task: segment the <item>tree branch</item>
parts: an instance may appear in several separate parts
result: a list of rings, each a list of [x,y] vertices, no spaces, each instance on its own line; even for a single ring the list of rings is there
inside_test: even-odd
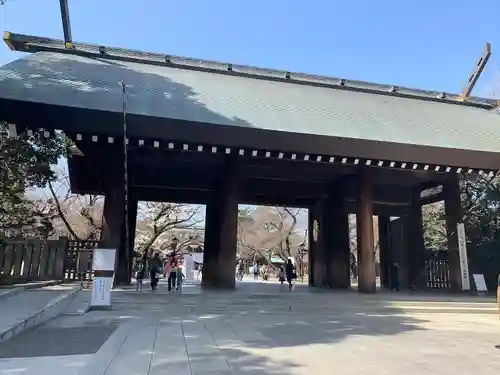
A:
[[[59,200],[54,190],[51,182],[48,182],[48,187],[53,198],[55,202],[57,212],[58,212],[59,216],[63,222],[68,231],[74,239],[79,240],[81,241],[80,237],[77,235],[71,226],[62,210]]]

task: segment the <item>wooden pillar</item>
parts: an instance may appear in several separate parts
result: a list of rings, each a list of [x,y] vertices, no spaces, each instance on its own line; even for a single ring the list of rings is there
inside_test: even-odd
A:
[[[310,277],[310,285],[318,287],[335,288],[350,288],[349,249],[349,237],[348,214],[345,205],[342,189],[338,188],[333,191],[329,198],[324,199],[317,201],[309,211],[309,233],[310,249],[309,253]]]
[[[128,281],[130,284],[133,271],[133,258],[135,242],[136,227],[138,207],[138,200],[134,198],[130,198],[128,205],[128,214],[129,236],[129,242],[130,258],[128,274]]]
[[[345,207],[344,200],[342,195],[338,195],[332,200],[328,201],[328,205],[325,217],[325,234],[327,238],[327,270],[328,284],[329,288],[346,289],[350,288],[350,269],[349,264],[350,260],[349,233],[348,213]]]
[[[228,159],[226,164],[221,172],[221,177],[218,189],[212,198],[208,203],[206,209],[206,221],[205,238],[204,261],[202,273],[204,287],[209,287],[221,289],[234,288],[235,284],[238,213],[237,171],[234,159]]]
[[[316,286],[315,281],[316,279],[314,270],[314,266],[316,258],[316,247],[313,229],[314,224],[314,220],[315,214],[314,216],[315,204],[309,208],[308,217],[308,242],[309,246],[308,253],[308,286]]]
[[[308,266],[310,270],[310,278],[309,285],[316,287],[324,287],[325,255],[323,220],[324,206],[324,201],[317,201],[311,208],[309,212],[309,229],[308,229],[310,245],[309,256],[309,262]]]
[[[124,199],[125,195],[123,186],[118,185],[108,188],[105,194],[103,213],[103,227],[99,247],[104,248],[116,249],[115,272],[115,284],[124,284],[128,282],[127,272],[128,266],[124,243],[124,222],[125,208]]]
[[[378,216],[379,242],[380,264],[380,272],[381,286],[385,288],[389,288],[390,284],[390,269],[392,261],[390,251],[390,237],[389,233],[390,227],[390,216]]]
[[[421,201],[420,197],[421,193],[421,189],[417,187],[412,190],[410,212],[407,219],[408,230],[407,231],[407,247],[408,251],[407,255],[408,265],[408,279],[409,285],[414,285],[419,289],[425,288],[427,286],[425,268],[425,251]]]
[[[443,191],[445,199],[445,206],[446,224],[448,248],[448,256],[450,275],[451,290],[457,292],[461,290],[461,280],[460,263],[457,225],[462,219],[462,211],[459,185],[458,180],[458,176],[454,174],[450,174],[447,181],[443,186]]]
[[[361,170],[358,176],[357,213],[356,221],[357,225],[358,268],[359,291],[363,293],[372,293],[376,292],[376,274],[375,261],[374,240],[373,217],[372,184],[371,176],[367,170]]]

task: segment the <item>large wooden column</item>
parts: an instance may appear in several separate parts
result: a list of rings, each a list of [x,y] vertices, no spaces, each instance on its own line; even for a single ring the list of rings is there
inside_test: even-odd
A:
[[[392,261],[391,257],[390,238],[389,230],[390,230],[390,216],[378,216],[379,242],[380,264],[380,272],[381,286],[385,288],[390,288],[390,268]]]
[[[374,240],[373,217],[372,186],[371,176],[367,170],[363,169],[358,173],[357,215],[356,221],[357,225],[358,268],[358,287],[360,292],[367,293],[371,293],[376,292],[376,276],[375,261]]]
[[[309,246],[308,253],[308,286],[316,286],[316,276],[314,270],[314,266],[316,258],[316,244],[315,235],[313,231],[314,230],[315,210],[316,205],[312,205],[314,206],[309,207],[308,214],[308,242]]]
[[[128,214],[129,236],[129,244],[130,258],[128,274],[128,281],[130,284],[133,271],[133,258],[135,242],[135,237],[136,227],[138,208],[138,199],[131,197],[128,204]]]
[[[327,273],[328,286],[332,288],[345,289],[350,288],[350,269],[349,265],[350,259],[349,236],[349,232],[348,213],[345,207],[344,198],[340,193],[329,202],[325,217],[326,226],[325,230],[327,238],[328,249],[327,254]]]
[[[408,281],[410,285],[414,285],[421,289],[426,287],[425,269],[425,251],[423,227],[421,197],[421,191],[420,187],[417,187],[412,190],[410,211],[407,220],[407,253],[406,258],[408,261],[407,265],[408,269]]]
[[[212,198],[208,203],[206,207],[204,262],[202,272],[202,283],[204,287],[213,288],[235,288],[235,282],[238,214],[238,193],[237,189],[238,185],[235,161],[232,159],[228,159],[221,172],[220,181]]]
[[[310,235],[309,267],[310,269],[310,278],[309,282],[311,286],[330,288],[350,288],[349,265],[349,247],[348,214],[345,208],[342,195],[332,194],[332,198],[319,201],[310,209],[309,231]]]
[[[445,199],[445,207],[446,223],[448,247],[448,255],[450,272],[451,290],[457,292],[461,290],[461,276],[457,225],[462,219],[462,213],[460,193],[458,178],[455,174],[450,174],[447,181],[443,186],[443,191]]]
[[[103,227],[99,247],[104,248],[116,249],[115,274],[115,284],[123,284],[128,282],[127,271],[129,267],[127,263],[127,257],[125,253],[124,238],[124,230],[125,208],[124,199],[125,195],[123,186],[117,184],[114,186],[108,186],[105,197],[103,212]]]
[[[309,286],[319,287],[323,286],[324,254],[324,247],[322,243],[322,232],[323,230],[321,221],[323,208],[321,201],[317,201],[309,210],[309,224],[308,228],[309,240],[309,261],[308,265],[309,269]]]

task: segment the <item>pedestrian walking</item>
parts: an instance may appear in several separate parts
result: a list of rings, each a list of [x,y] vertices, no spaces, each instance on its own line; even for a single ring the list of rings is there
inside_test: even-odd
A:
[[[393,290],[398,291],[400,290],[400,274],[399,265],[397,262],[393,262],[391,265],[389,272],[390,278],[390,290],[393,291]]]
[[[286,275],[285,270],[283,266],[280,266],[280,268],[278,272],[278,279],[280,282],[280,284],[283,284],[286,280]]]
[[[145,276],[145,269],[144,264],[142,260],[137,260],[134,268],[136,281],[136,291],[141,291],[143,286],[143,280]]]
[[[285,269],[286,277],[289,286],[289,290],[291,291],[293,287],[293,280],[297,278],[295,268],[291,260],[292,259],[288,259]]]
[[[158,253],[156,253],[151,261],[150,270],[151,287],[153,291],[157,290],[157,286],[159,281],[160,276],[162,273],[162,262],[160,257]]]
[[[172,291],[172,288],[176,288],[177,270],[178,265],[177,263],[177,259],[175,258],[175,254],[172,254],[170,258],[170,264],[168,278],[168,291]]]
[[[254,263],[253,270],[254,280],[258,280],[259,274],[259,267],[258,263]]]
[[[176,289],[177,291],[182,292],[182,287],[185,276],[183,272],[182,262],[180,262],[177,267],[176,272],[176,284],[177,282]]]

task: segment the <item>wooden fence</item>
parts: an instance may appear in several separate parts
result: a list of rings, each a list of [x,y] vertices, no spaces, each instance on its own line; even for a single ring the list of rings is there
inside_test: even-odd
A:
[[[87,241],[70,240],[68,243],[65,262],[64,275],[65,280],[72,281],[77,281],[90,283],[92,279],[92,265],[93,249],[98,245],[98,241],[91,240]]]
[[[92,280],[92,258],[93,250],[97,245],[99,241],[81,241],[69,240],[64,237],[57,240],[50,240],[46,241],[37,239],[21,240],[10,240],[5,244],[0,246],[0,282],[19,282],[53,280],[59,280],[89,282]]]
[[[68,242],[68,238],[62,238],[58,240],[17,240],[9,241],[4,245],[0,245],[0,278],[11,281],[17,281],[61,280],[64,279],[65,258]]]
[[[435,289],[446,290],[451,288],[450,277],[450,273],[448,255],[448,251],[442,250],[436,251],[426,250],[426,261],[427,283],[427,287],[430,289]]]

